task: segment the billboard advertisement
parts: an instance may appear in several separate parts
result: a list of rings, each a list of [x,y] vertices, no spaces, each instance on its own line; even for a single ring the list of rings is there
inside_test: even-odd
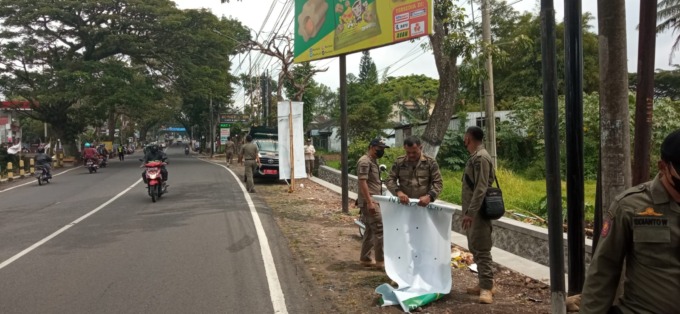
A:
[[[295,14],[294,19],[295,27],[294,62],[303,62],[316,60],[387,45],[428,35],[433,33],[433,7],[432,0],[295,0]]]

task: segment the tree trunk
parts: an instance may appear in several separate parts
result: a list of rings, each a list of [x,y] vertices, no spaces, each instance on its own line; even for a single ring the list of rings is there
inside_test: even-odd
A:
[[[438,72],[440,79],[438,92],[438,96],[427,126],[422,135],[423,147],[423,152],[430,157],[436,158],[439,150],[449,126],[450,120],[455,111],[455,104],[457,97],[459,85],[458,70],[457,66],[458,52],[454,50],[445,48],[446,34],[442,22],[435,18],[434,24],[435,34],[430,36],[430,40]]]
[[[107,125],[107,134],[106,138],[107,140],[112,142],[114,141],[115,127],[116,121],[115,116],[115,109],[111,108],[109,111]]]
[[[600,115],[602,163],[602,208],[607,209],[616,196],[631,186],[632,175],[631,170],[630,125],[628,101],[628,77],[627,66],[625,0],[598,0],[599,46],[600,81]]]

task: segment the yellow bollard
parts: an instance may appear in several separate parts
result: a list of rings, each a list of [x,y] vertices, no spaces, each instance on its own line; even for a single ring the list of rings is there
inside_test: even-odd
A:
[[[26,176],[25,175],[25,168],[24,161],[22,158],[19,162],[19,168],[20,166],[19,173],[20,177]]]
[[[13,166],[11,162],[8,162],[7,166],[7,170],[8,180],[13,180]]]
[[[33,158],[32,157],[29,161],[29,170],[30,174],[34,174],[35,172],[35,162]]]

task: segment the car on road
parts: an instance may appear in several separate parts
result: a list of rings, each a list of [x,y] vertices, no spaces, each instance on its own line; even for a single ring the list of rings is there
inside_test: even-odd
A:
[[[279,175],[279,167],[278,144],[278,140],[266,139],[257,139],[253,141],[255,145],[257,145],[259,151],[261,167],[254,175],[256,177],[278,179]]]

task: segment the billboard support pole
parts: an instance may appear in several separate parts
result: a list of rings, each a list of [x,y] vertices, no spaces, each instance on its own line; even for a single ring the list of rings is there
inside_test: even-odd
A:
[[[346,55],[344,54],[339,56],[340,66],[340,113],[341,117],[340,121],[341,141],[341,170],[342,206],[342,213],[349,214],[349,200],[348,187],[349,183],[348,172],[348,132],[347,93],[346,61]]]
[[[289,100],[289,114],[288,118],[289,126],[289,139],[290,163],[291,183],[289,186],[289,193],[294,192],[295,188],[295,169],[294,165],[295,165],[294,159],[293,130],[293,116],[292,111],[293,109],[292,104],[292,100]]]

